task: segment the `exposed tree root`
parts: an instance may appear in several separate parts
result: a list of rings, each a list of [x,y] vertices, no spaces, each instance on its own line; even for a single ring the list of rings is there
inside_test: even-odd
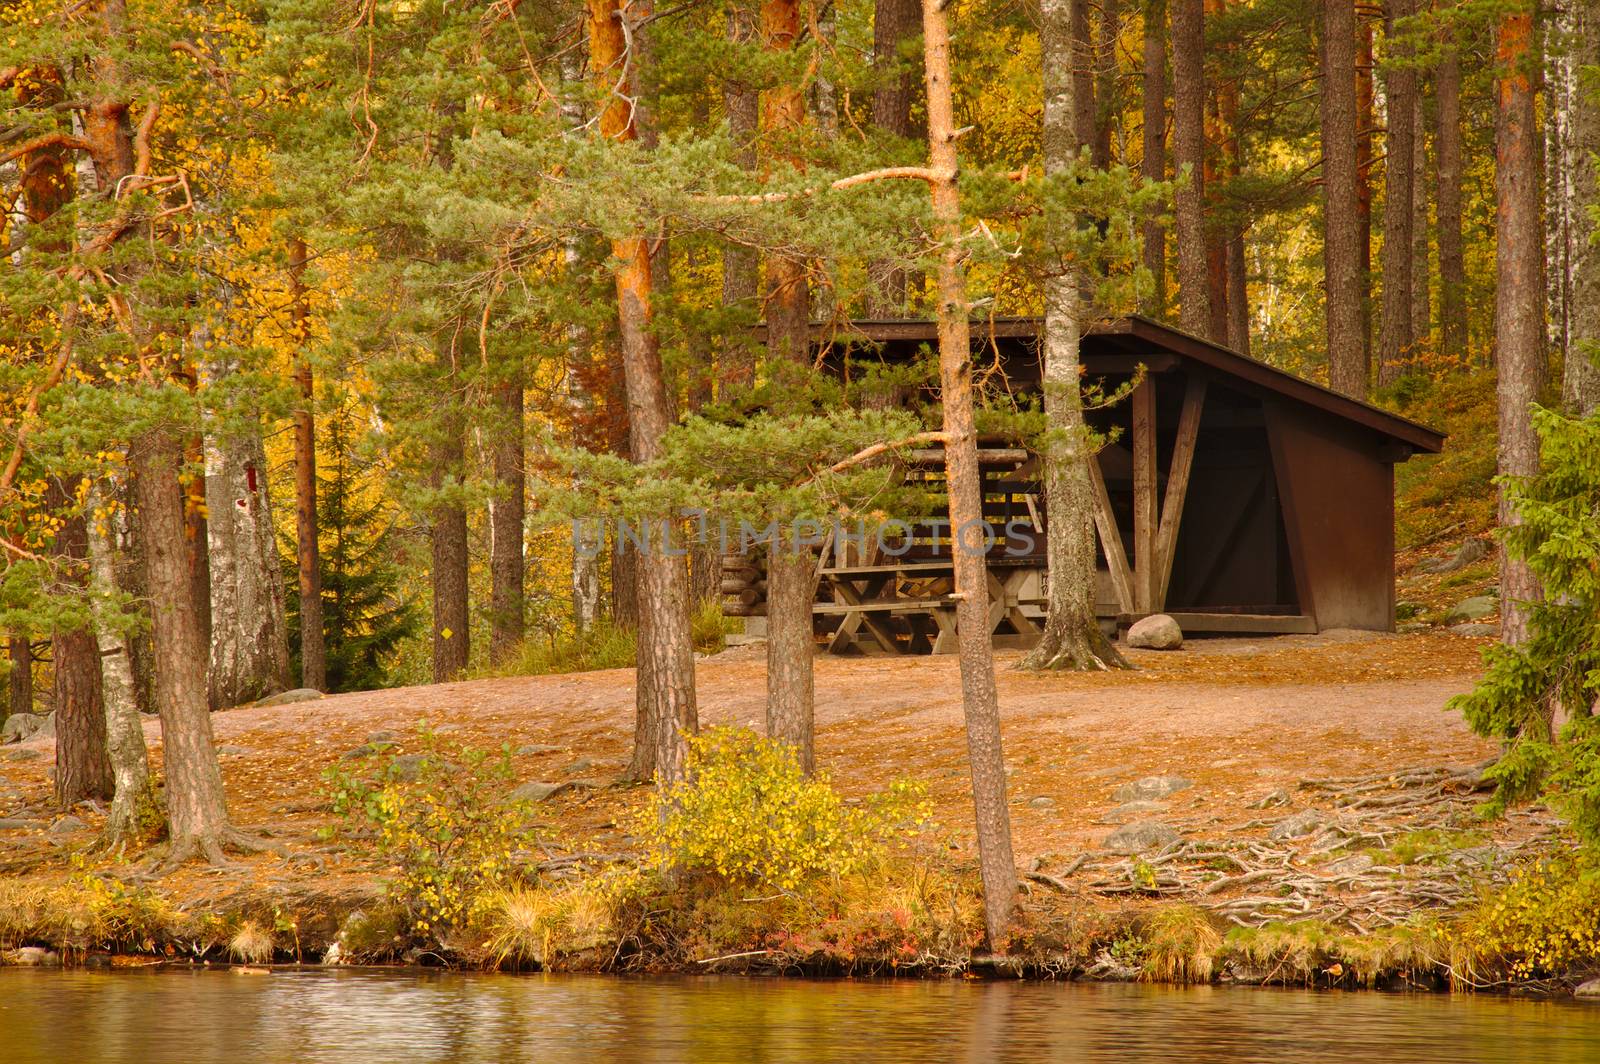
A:
[[[1022,670],[1103,671],[1134,668],[1100,629],[1096,621],[1086,623],[1047,625],[1039,643],[1015,666]]]
[[[228,827],[214,834],[192,835],[172,842],[164,858],[132,877],[143,882],[165,877],[184,865],[197,859],[212,867],[225,869],[235,867],[236,863],[228,860],[227,853],[243,855],[271,852],[288,859],[290,855],[284,846],[255,838],[239,829]]]

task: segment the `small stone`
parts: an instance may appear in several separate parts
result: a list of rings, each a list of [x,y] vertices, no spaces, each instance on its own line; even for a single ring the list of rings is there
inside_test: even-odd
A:
[[[1472,622],[1451,625],[1449,631],[1458,635],[1470,637],[1493,637],[1499,635],[1499,626],[1491,623]]]
[[[0,954],[6,964],[18,966],[58,966],[61,962],[59,954],[46,948],[34,946],[26,946]]]
[[[258,707],[271,707],[321,699],[325,697],[323,692],[309,688],[299,688],[282,692],[257,701],[254,705]]]
[[[1499,608],[1497,600],[1490,595],[1479,595],[1462,600],[1445,615],[1446,624],[1475,621],[1496,614]]]
[[[216,753],[220,756],[242,756],[251,753],[248,749],[238,746],[224,745],[217,748]]]
[[[42,759],[43,754],[40,750],[33,748],[17,748],[0,754],[0,758],[9,761],[29,761]]]
[[[88,825],[82,820],[76,816],[66,815],[53,822],[48,829],[51,835],[61,835],[88,829]]]
[[[1289,805],[1291,801],[1291,796],[1287,789],[1279,788],[1272,791],[1257,801],[1248,807],[1257,810]]]
[[[1585,999],[1600,999],[1600,978],[1588,980],[1575,988],[1574,993],[1575,997]]]
[[[1372,868],[1375,864],[1374,858],[1366,854],[1355,854],[1330,862],[1322,870],[1329,875],[1347,875],[1358,874]]]
[[[1102,843],[1102,847],[1116,854],[1127,855],[1141,854],[1162,849],[1179,839],[1179,831],[1170,825],[1156,821],[1145,820],[1129,823],[1112,832]]]
[[[584,757],[576,760],[560,769],[562,772],[575,774],[585,772],[590,770],[595,766],[595,762],[591,758]]]
[[[561,752],[564,748],[551,744],[525,744],[515,749],[514,756],[528,756],[541,755]]]
[[[1032,799],[1028,802],[1029,807],[1037,809],[1045,809],[1053,807],[1056,804],[1054,799],[1046,796],[1040,796]]]
[[[507,796],[507,800],[514,801],[540,802],[545,800],[568,785],[541,781],[531,781],[522,784],[512,790]]]
[[[1169,808],[1162,802],[1146,800],[1136,800],[1119,805],[1100,819],[1100,823],[1117,825],[1164,812]]]
[[[395,732],[387,730],[381,730],[370,733],[365,740],[367,744],[377,744],[381,743],[386,744],[394,743],[398,737]]]
[[[1311,835],[1328,822],[1327,816],[1316,809],[1307,809],[1282,821],[1271,829],[1268,836],[1273,840],[1288,840],[1301,838]]]
[[[1173,650],[1181,648],[1183,641],[1182,630],[1171,616],[1164,614],[1154,614],[1135,622],[1127,631],[1125,637],[1126,645],[1133,648],[1159,650]]]
[[[1178,776],[1149,776],[1133,782],[1120,785],[1111,793],[1112,800],[1121,803],[1143,800],[1151,800],[1162,799],[1192,786],[1192,780]]]
[[[342,756],[341,760],[356,760],[371,757],[384,752],[396,745],[386,741],[370,741],[347,752]]]

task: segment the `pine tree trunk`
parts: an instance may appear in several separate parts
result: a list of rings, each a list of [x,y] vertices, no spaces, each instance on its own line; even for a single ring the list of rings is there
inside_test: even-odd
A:
[[[52,662],[56,741],[55,762],[55,793],[58,804],[67,809],[82,799],[111,799],[114,789],[106,747],[105,715],[101,696],[100,658],[97,643],[90,627],[58,629],[52,635]],[[81,598],[85,593],[88,562],[88,540],[85,516],[70,511],[76,508],[75,491],[58,481],[52,481],[49,497],[52,509],[67,511],[55,535],[55,552],[62,564],[65,586],[59,590],[63,597]]]
[[[446,498],[433,506],[431,513],[432,652],[433,682],[442,683],[458,680],[469,664],[470,649],[468,586],[468,533],[466,509],[459,500]],[[438,437],[430,447],[430,487],[447,492],[460,486],[465,459],[462,424],[458,410],[444,414]]]
[[[693,654],[688,608],[688,574],[681,558],[669,553],[668,522],[656,522],[659,532],[637,560],[639,601],[638,674],[636,685],[636,744],[631,770],[637,779],[654,775],[665,787],[687,777],[687,740],[698,729]],[[619,327],[631,449],[635,461],[647,462],[659,457],[662,439],[669,426],[668,404],[658,344],[651,322],[652,271],[646,241],[636,236],[613,240]],[[635,2],[624,8],[619,0],[587,0],[591,69],[602,83],[629,60],[628,42],[637,23],[650,17],[650,4]],[[600,118],[600,136],[624,142],[637,138],[636,109],[612,94]],[[631,76],[637,78],[639,62],[628,63]]]
[[[1121,115],[1121,103],[1117,48],[1122,29],[1122,14],[1119,0],[1101,0],[1100,29],[1097,42],[1094,136],[1091,147],[1091,157],[1095,166],[1103,169],[1111,166],[1113,133]]]
[[[316,450],[313,371],[309,357],[308,302],[303,279],[308,251],[304,242],[296,238],[289,243],[289,267],[292,290],[291,315],[296,346],[295,377],[300,403],[294,415],[296,510],[296,550],[300,631],[301,687],[319,690],[327,689],[325,638],[318,537]]]
[[[1073,84],[1072,97],[1073,131],[1076,143],[1081,147],[1092,145],[1095,135],[1095,87],[1094,83],[1095,55],[1091,17],[1091,0],[1071,0],[1069,13],[1072,48],[1068,66]]]
[[[1437,120],[1435,149],[1438,246],[1440,282],[1440,348],[1445,356],[1466,362],[1469,342],[1465,297],[1466,281],[1462,219],[1463,173],[1461,113],[1461,66],[1451,24],[1446,22],[1435,82]]]
[[[1427,119],[1424,84],[1431,76],[1431,71],[1418,78],[1414,93],[1412,177],[1412,250],[1411,313],[1412,347],[1407,362],[1413,370],[1417,367],[1423,351],[1429,347],[1432,335],[1432,317],[1430,256],[1432,245],[1429,208],[1430,199],[1427,142]]]
[[[1374,275],[1372,264],[1372,242],[1374,141],[1376,135],[1374,73],[1374,33],[1371,20],[1362,14],[1371,8],[1358,7],[1356,19],[1359,49],[1357,69],[1357,212],[1362,356],[1364,389],[1370,388],[1373,362],[1373,309],[1372,286]]]
[[[268,489],[267,462],[259,429],[208,437],[205,452],[208,553],[212,608],[208,702],[213,709],[237,706],[289,687],[291,682],[284,595]],[[214,380],[231,372],[231,367],[212,364],[205,369],[208,377]]]
[[[1203,184],[1204,189],[1205,251],[1207,270],[1207,301],[1210,313],[1206,336],[1217,343],[1227,343],[1230,313],[1228,305],[1228,234],[1222,217],[1221,186],[1223,156],[1229,141],[1225,111],[1229,85],[1225,79],[1213,79],[1206,84]],[[1203,0],[1203,22],[1215,23],[1225,12],[1226,0]]]
[[[1045,282],[1045,331],[1041,355],[1045,416],[1053,433],[1044,456],[1048,582],[1047,620],[1040,642],[1019,664],[1024,669],[1102,669],[1127,665],[1099,628],[1094,603],[1098,569],[1088,462],[1098,460],[1089,452],[1079,384],[1080,317],[1084,311],[1078,279],[1069,271],[1048,277]],[[1071,52],[1070,13],[1064,0],[1047,0],[1041,7],[1040,39],[1044,89],[1043,151],[1047,175],[1067,171],[1078,152],[1072,105],[1073,79],[1066,74]]]
[[[1533,73],[1538,69],[1532,10],[1525,3],[1500,16],[1497,29],[1496,133],[1496,342],[1498,410],[1498,473],[1503,477],[1525,477],[1538,473],[1540,447],[1529,416],[1542,379],[1544,298],[1540,283],[1543,247],[1537,167],[1537,135]],[[1500,592],[1503,642],[1519,646],[1529,636],[1527,603],[1540,597],[1539,583],[1527,563],[1502,550]],[[1498,519],[1504,528],[1520,523],[1520,518],[1501,488]]]
[[[1321,131],[1323,170],[1325,261],[1325,314],[1330,387],[1344,394],[1364,399],[1367,390],[1368,374],[1365,349],[1364,284],[1359,220],[1357,100],[1357,41],[1354,0],[1323,0],[1323,69],[1321,103]]]
[[[950,41],[943,0],[923,0],[929,150],[934,218],[943,247],[938,272],[938,339],[949,514],[955,536],[954,557],[959,657],[984,902],[987,943],[992,950],[1004,949],[1015,909],[1017,882],[1011,835],[998,702],[989,625],[986,562],[981,543],[962,545],[962,531],[982,529],[982,498],[973,415],[968,302],[961,246],[962,221],[950,71]]]
[[[1140,177],[1148,183],[1166,180],[1165,137],[1166,115],[1166,0],[1145,0],[1144,9],[1143,97],[1142,102],[1143,126]],[[1146,304],[1146,312],[1162,318],[1167,312],[1166,235],[1160,220],[1148,220],[1143,225],[1143,266],[1150,272],[1153,283],[1152,292]]]
[[[1412,0],[1388,0],[1389,12],[1385,37],[1387,121],[1383,252],[1382,305],[1379,339],[1379,384],[1388,387],[1407,372],[1412,340],[1413,221],[1413,175],[1415,100],[1415,72],[1403,64],[1409,59],[1408,51],[1396,38],[1396,21],[1411,15]]]
[[[1204,0],[1171,0],[1171,31],[1173,62],[1173,163],[1176,174],[1188,173],[1187,179],[1175,196],[1175,222],[1182,329],[1199,336],[1207,336],[1212,330],[1205,223],[1204,219],[1205,113],[1206,94],[1203,72]]]
[[[141,433],[130,447],[146,586],[148,590],[154,647],[155,693],[162,726],[164,778],[170,847],[166,863],[172,866],[198,854],[214,864],[223,862],[223,846],[235,841],[229,822],[207,704],[206,653],[199,620],[192,608],[191,576],[184,539],[183,493],[177,478],[183,452],[176,436],[160,426]]]
[[[190,573],[191,606],[200,626],[202,645],[209,648],[212,644],[213,626],[210,593],[211,584],[209,540],[204,469],[204,441],[202,435],[194,434],[184,440],[184,527],[185,545]],[[194,389],[194,377],[186,368],[183,373],[192,395]]]
[[[33,661],[32,647],[29,635],[22,630],[14,630],[9,634],[8,645],[9,668],[7,674],[7,716],[23,713],[32,713],[34,706]]]
[[[917,79],[914,68],[904,65],[903,46],[921,33],[920,0],[876,0],[874,11],[873,67],[876,78],[872,99],[872,125],[885,135],[904,140],[914,136],[912,113],[917,94]],[[868,317],[902,318],[908,313],[909,276],[901,264],[890,261],[869,263],[868,271],[872,286],[867,309]]]
[[[759,122],[759,95],[755,88],[729,81],[724,88],[724,102],[736,163],[746,171],[754,171],[756,164],[755,145]],[[755,306],[759,288],[759,259],[755,249],[728,242],[723,245],[722,303],[724,307],[749,309]],[[740,334],[726,338],[719,377],[723,388],[734,391],[751,388],[755,378],[755,357],[753,345]],[[743,2],[729,5],[728,32],[730,41],[743,46],[755,39],[755,23]]]
[[[106,837],[113,847],[137,836],[141,811],[151,804],[148,758],[137,699],[131,659],[126,642],[126,618],[105,615],[103,606],[97,625],[105,724],[106,747],[113,779],[113,795],[107,816]],[[117,590],[116,550],[106,517],[87,522],[89,560],[95,592],[102,600]],[[110,492],[98,483],[90,492],[88,513],[109,515]]]
[[[493,449],[493,473],[498,492],[490,507],[491,539],[491,605],[490,662],[499,664],[515,656],[525,634],[524,547],[525,500],[524,417],[524,387],[520,356],[517,364],[510,370],[508,379],[497,384],[494,390],[497,419]]]
[[[1572,109],[1573,169],[1570,185],[1581,200],[1572,212],[1573,238],[1572,336],[1564,366],[1563,401],[1568,410],[1586,416],[1600,407],[1600,248],[1595,247],[1596,225],[1588,206],[1594,200],[1600,179],[1594,159],[1600,151],[1600,109],[1594,98],[1595,70],[1600,67],[1600,5],[1591,1],[1575,7],[1575,65],[1579,73],[1577,99]]]

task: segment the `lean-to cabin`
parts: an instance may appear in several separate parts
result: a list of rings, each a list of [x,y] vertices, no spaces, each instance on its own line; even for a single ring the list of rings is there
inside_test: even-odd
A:
[[[1416,453],[1438,453],[1445,437],[1436,431],[1149,319],[1133,316],[1100,323],[1083,336],[1080,354],[1086,378],[1114,390],[1143,370],[1143,381],[1121,402],[1087,413],[1092,426],[1111,437],[1092,468],[1100,558],[1097,610],[1108,630],[1160,611],[1173,615],[1186,633],[1312,633],[1331,628],[1391,630],[1394,623],[1394,466]],[[821,544],[815,622],[818,637],[834,652],[900,653],[954,650],[954,615],[948,523],[921,521],[887,547],[871,539]],[[1037,456],[1010,440],[980,440],[985,517],[998,534],[989,552],[991,620],[997,645],[1030,645],[1042,627],[1046,581],[1043,497]],[[827,363],[845,374],[867,361],[903,362],[937,341],[934,322],[859,321],[817,337]],[[1040,318],[1011,318],[973,323],[974,367],[995,369],[1014,392],[1038,391]],[[758,618],[764,613],[759,559],[729,559],[722,578],[727,612]],[[907,476],[939,478],[943,456],[936,448],[907,455]]]

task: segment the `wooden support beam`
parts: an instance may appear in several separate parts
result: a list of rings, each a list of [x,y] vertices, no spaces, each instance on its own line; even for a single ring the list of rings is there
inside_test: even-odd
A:
[[[1155,612],[1158,597],[1157,510],[1156,396],[1154,377],[1147,376],[1132,393],[1133,509],[1133,594],[1136,613]]]
[[[1164,610],[1175,556],[1176,542],[1191,474],[1206,388],[1206,380],[1192,373],[1188,381],[1168,475],[1157,535],[1156,556],[1159,565],[1153,609]]]
[[[1100,465],[1098,456],[1091,456],[1087,463],[1094,496],[1094,519],[1120,610],[1125,613],[1133,613],[1132,577],[1120,531],[1117,525]]]

